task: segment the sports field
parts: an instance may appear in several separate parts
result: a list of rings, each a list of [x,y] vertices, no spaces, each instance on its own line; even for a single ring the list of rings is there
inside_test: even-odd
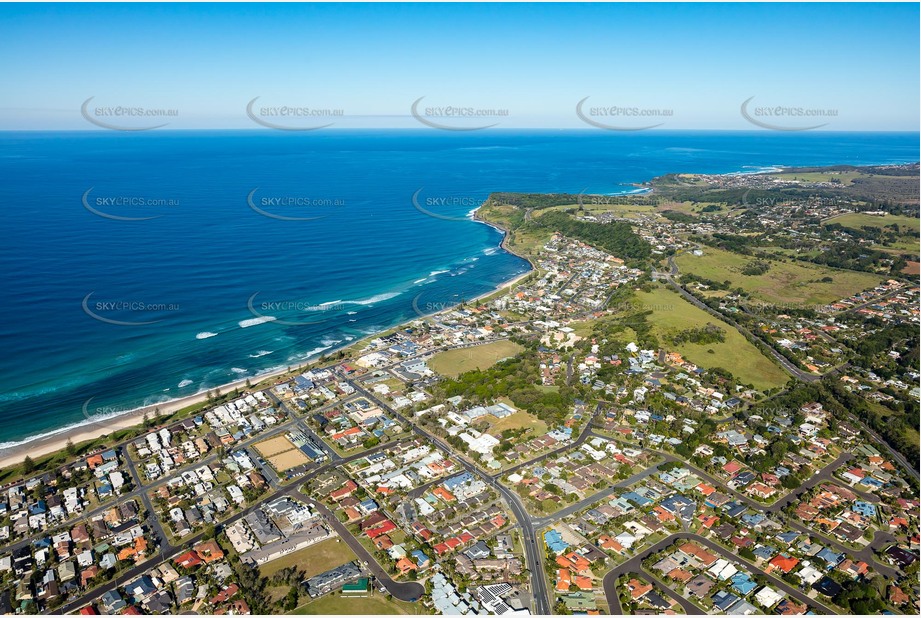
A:
[[[290,469],[311,462],[310,458],[305,455],[302,451],[295,449],[267,458],[268,462],[279,472],[283,472]]]
[[[440,352],[430,359],[427,364],[435,372],[448,377],[455,377],[465,372],[475,369],[486,369],[502,359],[512,357],[524,350],[521,346],[509,341],[498,341],[470,347]]]
[[[284,436],[277,436],[255,444],[254,447],[259,453],[265,457],[270,457],[289,450],[296,448],[294,444]]]
[[[296,551],[269,562],[259,567],[260,574],[265,577],[270,577],[282,569],[289,567],[295,567],[304,572],[305,578],[309,578],[357,559],[355,555],[345,542],[340,537],[334,537],[314,544],[308,547]]]
[[[277,471],[282,472],[287,470],[310,462],[311,460],[301,451],[285,436],[278,436],[255,444],[254,447]]]

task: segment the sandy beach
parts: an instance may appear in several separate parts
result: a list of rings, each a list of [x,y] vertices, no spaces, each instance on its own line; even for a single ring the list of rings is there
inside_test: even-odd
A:
[[[271,372],[238,380],[191,395],[147,406],[140,407],[97,421],[64,428],[52,434],[27,440],[14,446],[0,450],[0,469],[22,463],[27,455],[34,459],[63,450],[69,441],[75,444],[96,439],[116,431],[142,425],[142,416],[146,413],[152,418],[157,407],[162,414],[172,413],[206,400],[210,391],[218,390],[222,393],[244,387],[248,379],[254,386],[289,373],[289,369],[285,367]],[[319,357],[292,367],[290,371],[296,371],[311,365],[321,358],[329,356],[337,352],[354,346],[395,327],[391,327],[368,335],[360,340],[327,351]],[[511,287],[532,273],[534,267],[531,263],[532,269],[473,299],[477,301],[490,296],[503,289]],[[506,245],[508,234],[506,230],[494,224],[478,218],[478,213],[474,212],[474,221],[490,226],[504,234],[499,248],[514,254]]]
[[[143,415],[147,413],[152,418],[157,407],[162,414],[172,413],[206,400],[210,391],[218,390],[223,393],[245,386],[247,379],[245,378],[194,394],[152,405],[135,408],[121,414],[75,426],[63,428],[54,434],[35,438],[0,451],[0,469],[21,463],[27,455],[34,459],[63,450],[69,441],[75,444],[96,439],[115,431],[141,425]],[[261,382],[287,373],[289,369],[285,368],[249,378],[251,383]]]

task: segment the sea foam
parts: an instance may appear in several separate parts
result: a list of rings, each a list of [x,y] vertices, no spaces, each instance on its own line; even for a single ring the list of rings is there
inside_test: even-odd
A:
[[[239,326],[242,328],[246,328],[264,323],[274,321],[278,319],[273,316],[260,316],[262,317],[253,318],[245,320],[239,322]]]

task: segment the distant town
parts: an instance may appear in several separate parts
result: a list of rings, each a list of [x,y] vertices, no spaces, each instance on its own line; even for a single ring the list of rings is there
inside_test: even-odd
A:
[[[480,615],[619,614],[915,614],[919,613],[919,265],[918,164],[906,166],[805,168],[732,175],[675,174],[655,179],[631,196],[493,194],[475,216],[505,231],[504,248],[531,261],[532,273],[484,298],[463,301],[367,339],[278,378],[211,395],[206,403],[179,412],[145,417],[143,425],[88,444],[71,445],[64,465],[32,461],[7,472],[0,490],[0,613],[137,614],[227,614],[312,613]]]

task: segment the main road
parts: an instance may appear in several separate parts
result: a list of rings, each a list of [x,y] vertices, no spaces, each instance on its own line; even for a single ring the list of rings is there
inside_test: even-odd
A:
[[[200,532],[182,540],[179,546],[171,544],[163,533],[155,514],[151,510],[148,514],[148,521],[157,521],[153,527],[162,535],[160,545],[154,557],[126,570],[110,581],[63,605],[56,611],[62,614],[73,612],[97,600],[103,595],[150,571],[156,565],[169,560],[187,550],[203,538],[205,532]],[[338,521],[335,517],[330,515],[325,518],[337,531],[351,548],[366,564],[366,569],[382,582],[387,589],[395,598],[405,601],[417,601],[425,590],[416,582],[400,583],[393,581],[375,559]],[[308,500],[317,507],[321,504],[304,496],[300,491],[300,482],[296,481],[263,496],[255,503],[217,524],[222,528],[233,523],[262,506],[265,502],[285,496]],[[383,449],[390,445],[385,443],[378,446],[326,464],[314,470],[311,474],[318,475]],[[121,498],[138,496],[154,485],[163,483],[163,479],[159,479],[157,483],[137,489]],[[207,458],[190,465],[199,465],[211,458]],[[326,515],[330,512],[324,507],[318,509]],[[294,422],[293,419],[283,425]]]
[[[521,530],[523,544],[530,576],[530,583],[533,600],[532,614],[548,615],[552,613],[546,581],[544,575],[543,560],[535,528],[527,511],[516,494],[499,483],[497,479],[487,474],[465,459],[458,456],[444,441],[413,423],[394,410],[354,380],[348,380],[349,384],[368,399],[374,402],[394,418],[412,427],[413,431],[460,463],[465,470],[483,480],[503,497],[511,510]]]

